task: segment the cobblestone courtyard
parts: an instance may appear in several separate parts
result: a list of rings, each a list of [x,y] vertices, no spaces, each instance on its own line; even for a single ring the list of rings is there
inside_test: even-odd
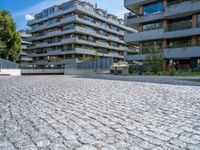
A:
[[[67,76],[24,76],[20,77],[0,77],[0,150],[7,150],[18,149],[31,150],[38,149],[69,150],[73,149],[82,150],[112,150],[117,149],[144,150],[149,149],[156,150],[160,150],[164,149],[169,150],[179,149],[188,150],[200,150],[200,87],[196,86],[182,86],[136,82],[93,79],[75,78]]]

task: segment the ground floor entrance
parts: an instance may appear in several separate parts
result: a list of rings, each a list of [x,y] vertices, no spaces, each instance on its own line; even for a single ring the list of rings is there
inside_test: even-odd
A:
[[[167,65],[168,67],[172,67],[176,69],[177,70],[192,70],[196,68],[200,65],[200,57],[196,58],[192,58],[184,59],[171,59],[167,60]]]

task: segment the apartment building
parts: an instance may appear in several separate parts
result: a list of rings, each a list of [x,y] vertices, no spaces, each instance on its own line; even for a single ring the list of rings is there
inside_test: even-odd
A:
[[[26,65],[32,62],[32,57],[31,59],[28,55],[28,47],[31,46],[31,42],[30,41],[31,35],[27,33],[29,31],[24,30],[20,30],[19,32],[21,36],[21,41],[22,39],[21,43],[21,47],[22,49],[19,59],[18,58],[17,63],[20,63],[22,65]]]
[[[128,33],[132,33],[134,30],[124,24],[123,20],[119,18],[112,14],[106,13],[108,12],[99,8],[89,3],[76,0],[72,0],[57,6],[53,6],[49,8],[45,9],[40,13],[36,14],[34,20],[30,20],[27,25],[31,27],[30,33],[32,34],[32,40],[33,44],[30,48],[31,53],[29,54],[33,59],[32,65],[39,67],[61,67],[68,62],[69,59],[77,59],[78,61],[85,56],[94,57],[98,55],[98,57],[112,57],[115,61],[119,60],[124,59],[124,52],[127,51],[135,50],[134,47],[128,46],[124,41],[124,34]]]
[[[200,0],[125,0],[124,3],[126,8],[132,12],[125,14],[125,24],[136,29],[139,32],[129,34],[125,36],[125,42],[139,45],[139,54],[135,55],[127,55],[126,58],[129,61],[141,61],[145,59],[146,55],[150,46],[156,46],[162,48],[165,57],[167,61],[167,65],[173,64],[177,64],[179,69],[184,69],[195,68],[200,62]]]

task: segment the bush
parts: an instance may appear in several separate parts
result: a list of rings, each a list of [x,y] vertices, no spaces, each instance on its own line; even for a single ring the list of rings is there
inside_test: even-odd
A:
[[[175,76],[176,74],[176,69],[172,68],[170,68],[168,72],[168,75],[171,76]]]
[[[137,74],[139,71],[139,65],[133,64],[135,65],[130,65],[129,68],[129,73],[133,74]]]

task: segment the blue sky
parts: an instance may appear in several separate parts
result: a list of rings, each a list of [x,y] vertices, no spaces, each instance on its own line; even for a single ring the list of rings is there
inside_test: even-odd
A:
[[[15,21],[17,25],[17,29],[19,30],[22,29],[26,29],[28,28],[26,25],[27,19],[31,18],[35,14],[42,11],[44,9],[53,5],[61,4],[61,3],[69,1],[67,0],[0,0],[0,9],[2,9],[9,10],[12,14]],[[123,18],[124,14],[124,13],[128,12],[124,7],[124,0],[84,0],[93,4],[97,3],[98,7],[108,11],[110,13],[112,13],[121,18]]]

